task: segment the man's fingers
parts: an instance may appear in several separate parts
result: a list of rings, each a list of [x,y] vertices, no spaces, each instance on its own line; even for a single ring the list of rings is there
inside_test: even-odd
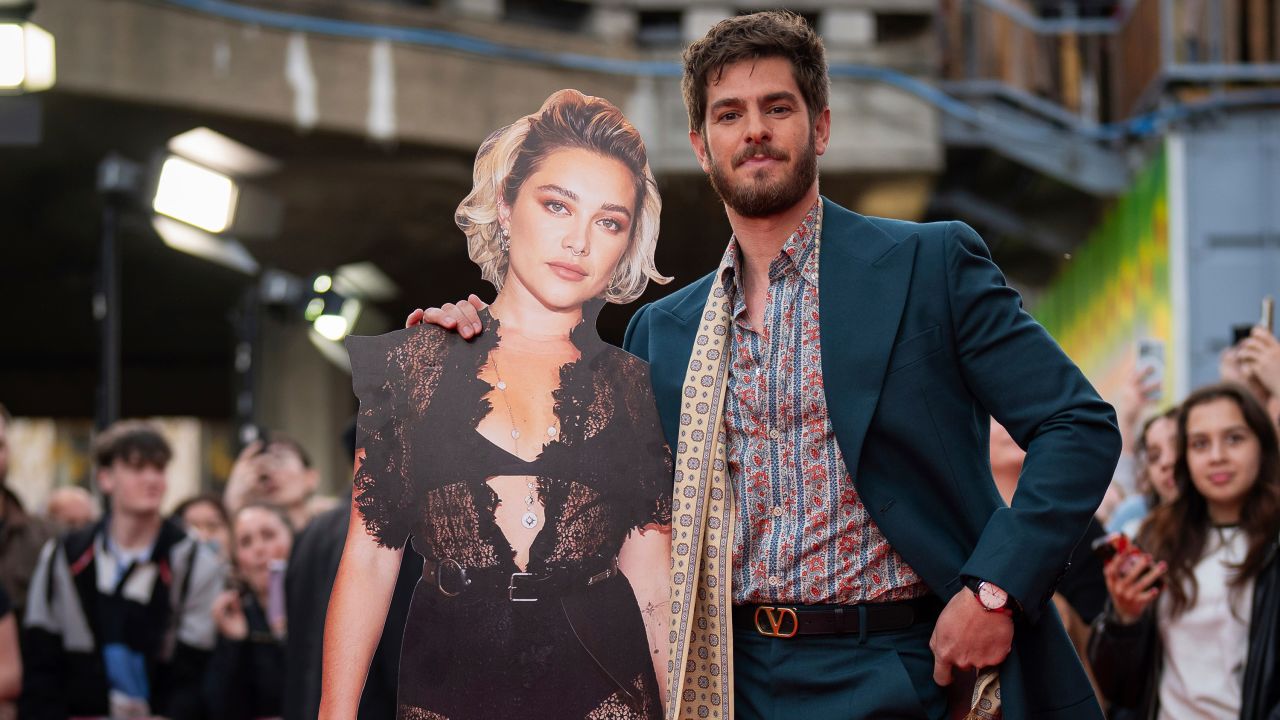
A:
[[[416,309],[407,316],[405,323],[406,328],[412,327],[421,323],[424,310],[420,309]]]
[[[482,327],[478,312],[468,297],[468,301],[457,303],[456,308],[458,313],[461,317],[461,321],[465,327],[469,327],[474,332],[480,332]]]
[[[483,310],[489,306],[475,294],[470,294],[467,299],[467,301],[476,311]]]
[[[952,680],[952,665],[935,656],[935,661],[933,675],[934,682],[938,685],[943,687],[951,685]]]
[[[421,318],[421,322],[431,324],[447,328],[453,328],[456,323],[456,319],[442,308],[431,308],[424,311]]]

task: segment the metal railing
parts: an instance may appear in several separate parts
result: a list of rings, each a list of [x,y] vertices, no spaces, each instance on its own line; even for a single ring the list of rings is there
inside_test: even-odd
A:
[[[1051,102],[1084,122],[1113,122],[1153,109],[1167,92],[1188,86],[1226,92],[1248,85],[1280,83],[1280,4],[1272,0],[1121,0],[1108,17],[1082,17],[1079,2],[1055,2],[1056,18],[1038,16],[1026,0],[951,0],[942,4],[939,26],[943,34],[943,76],[952,83],[998,82],[1008,87],[1005,95],[1033,97]]]

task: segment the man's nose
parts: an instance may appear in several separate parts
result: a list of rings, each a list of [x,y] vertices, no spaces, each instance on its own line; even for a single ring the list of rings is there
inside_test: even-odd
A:
[[[751,111],[746,114],[746,142],[754,144],[761,144],[769,142],[771,138],[771,131],[762,113]]]

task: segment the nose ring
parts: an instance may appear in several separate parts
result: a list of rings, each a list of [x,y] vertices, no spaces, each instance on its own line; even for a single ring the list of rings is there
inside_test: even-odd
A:
[[[570,249],[571,254],[575,257],[579,257],[585,255],[586,253],[585,249],[581,250],[578,250],[571,248]]]

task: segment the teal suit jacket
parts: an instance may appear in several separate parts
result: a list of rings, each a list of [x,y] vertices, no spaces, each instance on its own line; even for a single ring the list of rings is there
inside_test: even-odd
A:
[[[1006,284],[979,235],[961,222],[920,224],[859,216],[825,199],[819,273],[820,331],[825,394],[836,438],[860,497],[891,544],[937,594],[946,600],[962,588],[965,575],[990,580],[1008,591],[1025,609],[1015,628],[1014,649],[1001,668],[1005,718],[1101,718],[1089,682],[1049,600],[1108,485],[1121,449],[1114,413],[1046,331],[1022,310],[1020,296]],[[638,311],[628,326],[623,346],[650,363],[653,388],[668,443],[676,448],[681,387],[713,273]],[[1012,507],[1004,505],[993,483],[989,458],[989,416],[996,418],[1028,453]]]

